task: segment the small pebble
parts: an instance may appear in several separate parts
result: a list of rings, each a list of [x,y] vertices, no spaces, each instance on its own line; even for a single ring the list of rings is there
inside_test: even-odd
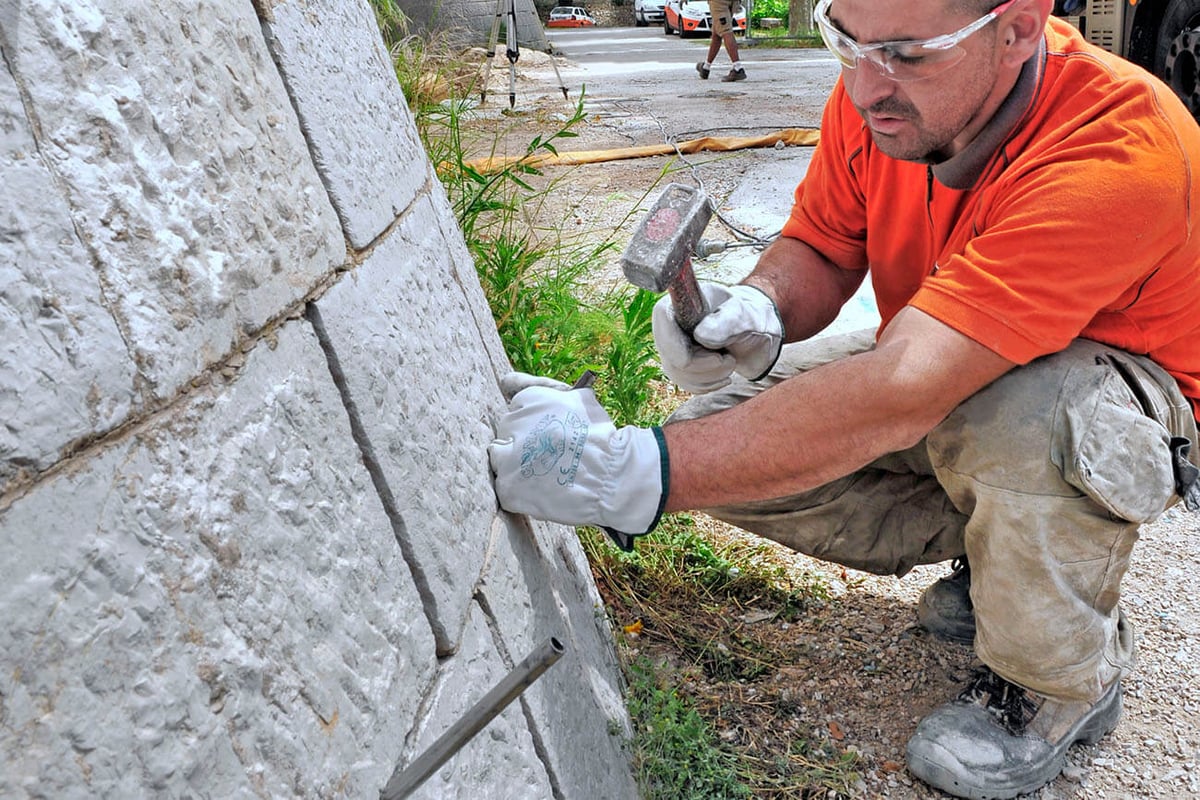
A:
[[[1087,774],[1085,769],[1079,765],[1069,764],[1064,767],[1062,774],[1063,778],[1072,783],[1082,783]]]

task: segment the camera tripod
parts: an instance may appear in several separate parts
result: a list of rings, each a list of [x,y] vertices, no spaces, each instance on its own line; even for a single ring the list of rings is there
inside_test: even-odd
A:
[[[486,102],[488,77],[494,60],[498,42],[499,27],[503,18],[506,32],[506,56],[509,63],[509,98],[510,108],[515,107],[516,85],[516,64],[520,56],[517,29],[517,19],[515,7],[516,0],[497,0],[497,6],[488,41],[487,59],[482,76],[481,89],[481,104]],[[550,60],[564,98],[568,99],[568,92],[563,82],[549,46],[546,52],[551,55]]]

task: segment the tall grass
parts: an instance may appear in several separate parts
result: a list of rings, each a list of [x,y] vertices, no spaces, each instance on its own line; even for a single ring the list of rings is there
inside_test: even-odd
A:
[[[616,258],[615,230],[583,238],[562,233],[571,227],[552,201],[568,173],[550,177],[520,159],[488,171],[474,166],[475,157],[494,155],[500,136],[493,131],[491,142],[471,131],[472,99],[479,89],[452,58],[437,58],[438,43],[403,34],[392,46],[398,75],[414,113],[420,136],[445,188],[475,265],[506,353],[516,370],[573,382],[586,369],[597,373],[596,392],[617,425],[653,423],[647,404],[653,382],[661,380],[649,322],[656,296],[623,283],[600,286],[592,277],[603,264]],[[547,133],[534,134],[524,149],[523,157],[557,153],[559,145],[576,137],[575,128],[586,121],[582,92],[570,115]],[[440,100],[422,87],[448,85],[454,93]]]

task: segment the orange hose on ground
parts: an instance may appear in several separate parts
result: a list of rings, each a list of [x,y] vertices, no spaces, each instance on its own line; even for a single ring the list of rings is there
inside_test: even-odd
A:
[[[785,145],[800,146],[811,146],[816,144],[819,138],[819,129],[784,129],[756,137],[703,137],[674,144],[667,143],[614,149],[539,154],[528,157],[493,157],[470,160],[464,164],[482,174],[489,174],[519,163],[532,168],[573,165],[655,156],[694,153],[702,151],[722,152],[757,147],[772,147],[781,142]],[[439,173],[448,169],[452,166],[444,161],[439,167]]]

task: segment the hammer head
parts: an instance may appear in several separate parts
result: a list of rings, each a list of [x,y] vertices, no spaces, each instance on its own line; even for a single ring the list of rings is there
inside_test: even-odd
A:
[[[711,218],[711,210],[706,195],[702,190],[681,184],[674,183],[667,185],[653,207],[638,227],[620,259],[624,273],[631,283],[638,287],[657,292],[665,291],[690,259],[692,249]]]

